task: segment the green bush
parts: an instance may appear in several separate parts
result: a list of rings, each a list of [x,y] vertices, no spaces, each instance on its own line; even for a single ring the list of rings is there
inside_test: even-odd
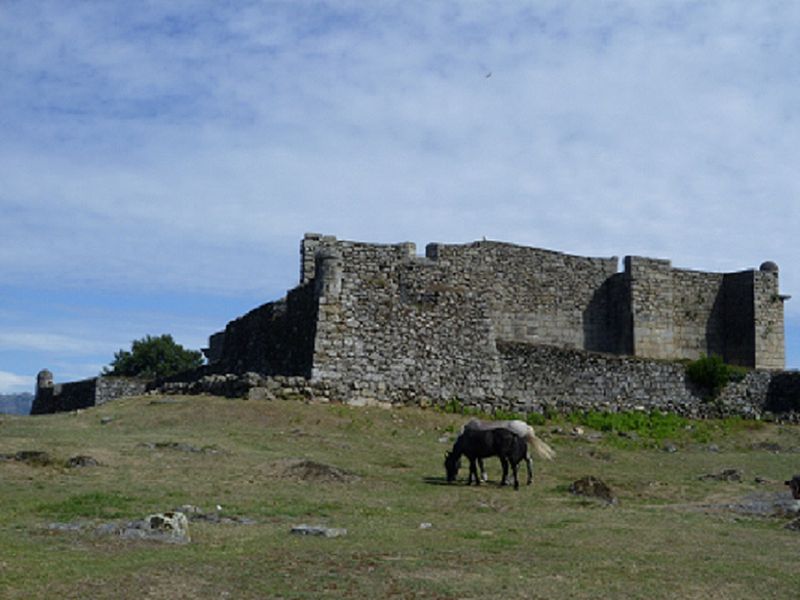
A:
[[[687,378],[695,385],[706,390],[710,398],[714,398],[718,395],[725,385],[732,381],[740,381],[747,373],[747,369],[726,364],[719,355],[703,356],[689,363],[686,368]]]
[[[114,354],[114,358],[110,365],[103,369],[102,374],[107,375],[153,378],[165,377],[196,368],[204,364],[201,352],[192,350],[188,350],[177,344],[169,333],[156,337],[148,335],[144,338],[132,342],[131,351],[120,350]]]

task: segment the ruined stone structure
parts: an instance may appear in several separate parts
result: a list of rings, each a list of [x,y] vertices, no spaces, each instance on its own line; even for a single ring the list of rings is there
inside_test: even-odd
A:
[[[45,369],[38,373],[36,391],[30,414],[34,415],[64,412],[96,406],[117,398],[145,393],[147,381],[134,378],[101,376],[80,381],[58,384],[54,384],[53,374]]]
[[[301,376],[349,401],[374,399],[405,402],[417,398],[438,402],[456,397],[466,402],[493,402],[534,408],[543,397],[555,401],[562,395],[575,396],[578,382],[613,402],[634,403],[649,393],[656,398],[692,395],[678,366],[670,364],[669,389],[656,390],[637,374],[659,371],[659,363],[716,354],[731,364],[771,370],[784,367],[783,301],[787,298],[779,293],[777,265],[767,262],[760,269],[729,273],[710,273],[673,268],[670,261],[628,256],[620,272],[617,258],[590,258],[487,240],[463,245],[429,244],[423,257],[417,255],[414,244],[380,245],[336,240],[333,236],[306,234],[301,244],[300,282],[285,298],[258,307],[210,338],[206,372],[229,373],[255,372],[267,376]],[[605,361],[604,368],[594,371],[585,365]],[[553,353],[568,353],[556,361]],[[626,376],[609,377],[609,370]]]
[[[627,256],[620,271],[617,258],[590,258],[490,241],[459,245],[429,244],[423,258],[410,243],[383,245],[341,241],[331,236],[307,234],[301,242],[300,281],[284,298],[256,308],[210,337],[206,366],[156,382],[107,376],[56,385],[49,370],[39,373],[32,415],[96,406],[112,399],[156,390],[161,393],[211,394],[258,399],[301,397],[361,403],[442,404],[454,399],[489,412],[497,408],[519,412],[594,410],[660,410],[696,417],[741,415],[755,418],[777,413],[780,419],[800,422],[800,371],[784,371],[783,302],[789,297],[779,294],[777,265],[766,261],[759,269],[730,273],[707,273],[673,268],[669,261]],[[682,359],[695,359],[704,354],[719,354],[726,362],[753,368],[742,381],[728,385],[714,402],[706,402],[707,390],[697,389],[687,379]]]

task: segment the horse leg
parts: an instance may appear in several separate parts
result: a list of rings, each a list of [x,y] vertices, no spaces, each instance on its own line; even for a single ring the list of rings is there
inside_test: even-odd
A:
[[[480,486],[480,479],[477,472],[476,463],[476,458],[470,458],[470,472],[468,482],[469,486],[474,476],[475,484]]]
[[[527,485],[531,485],[533,481],[533,463],[532,459],[529,454],[526,454],[525,461],[526,459],[527,470],[528,474]]]
[[[478,460],[478,465],[480,470],[481,478],[484,482],[488,482],[488,475],[485,469],[483,459],[478,457],[477,462]]]
[[[507,485],[508,481],[508,460],[504,457],[500,455],[500,459],[502,467],[502,477],[501,486]]]
[[[512,470],[514,481],[514,489],[517,490],[519,489],[518,473],[518,469],[519,463],[517,462],[512,462]]]

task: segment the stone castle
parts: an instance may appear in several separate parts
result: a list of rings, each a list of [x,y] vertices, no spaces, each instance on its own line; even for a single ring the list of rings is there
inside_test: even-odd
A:
[[[300,376],[328,386],[347,399],[427,397],[436,402],[453,397],[465,400],[510,398],[553,387],[529,373],[540,368],[543,354],[569,350],[607,361],[616,356],[672,361],[716,354],[731,364],[762,369],[784,368],[783,302],[775,263],[765,262],[759,269],[730,273],[709,273],[674,268],[668,260],[627,256],[620,272],[618,258],[590,258],[487,240],[463,245],[429,244],[422,258],[412,243],[382,245],[338,240],[331,236],[307,233],[301,243],[300,283],[283,299],[263,305],[228,324],[225,330],[212,336],[205,354],[215,372],[240,373],[251,371],[268,376]]]
[[[770,411],[800,421],[800,372],[784,370],[783,302],[789,297],[779,293],[778,268],[773,262],[735,273],[710,273],[673,268],[668,260],[627,256],[620,271],[618,258],[592,258],[492,241],[481,241],[463,245],[429,244],[423,258],[412,243],[385,245],[345,241],[317,234],[306,234],[301,242],[299,284],[282,299],[255,308],[210,337],[205,367],[163,381],[151,382],[104,377],[55,385],[49,371],[42,371],[32,413],[49,413],[97,405],[118,397],[155,389],[165,393],[207,393],[258,398],[303,396],[357,403],[443,404],[453,400],[489,411],[499,408],[520,412],[599,410],[665,410],[693,416],[732,414],[757,417]],[[716,403],[705,402],[706,392],[688,381],[683,360],[718,354],[726,363],[753,368],[742,381],[727,386]]]

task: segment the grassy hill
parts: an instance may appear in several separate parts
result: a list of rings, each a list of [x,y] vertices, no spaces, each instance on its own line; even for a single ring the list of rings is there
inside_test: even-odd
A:
[[[549,421],[536,429],[559,454],[554,462],[536,461],[535,485],[518,490],[496,486],[500,468],[495,458],[487,462],[492,482],[478,487],[444,484],[442,460],[465,416],[429,410],[365,408],[286,401],[258,402],[206,397],[147,397],[125,399],[83,412],[35,417],[0,416],[0,507],[0,597],[5,598],[601,598],[747,598],[792,597],[796,591],[800,533],[784,528],[790,518],[760,514],[758,508],[789,495],[783,481],[800,470],[800,428],[735,421],[696,424],[631,421],[631,432],[619,435],[623,423],[596,418],[579,436],[567,420]],[[219,516],[238,517],[242,522],[192,521],[191,542],[182,546],[96,534],[96,525],[139,518],[188,504]],[[603,478],[619,498],[616,506],[570,494],[568,485],[585,474]],[[330,538],[291,535],[291,528],[301,523],[348,529],[346,537]],[[77,455],[92,456],[100,465],[69,469],[66,462]],[[13,459],[21,451],[44,451],[50,456],[37,461]],[[737,468],[741,482],[705,477]]]

